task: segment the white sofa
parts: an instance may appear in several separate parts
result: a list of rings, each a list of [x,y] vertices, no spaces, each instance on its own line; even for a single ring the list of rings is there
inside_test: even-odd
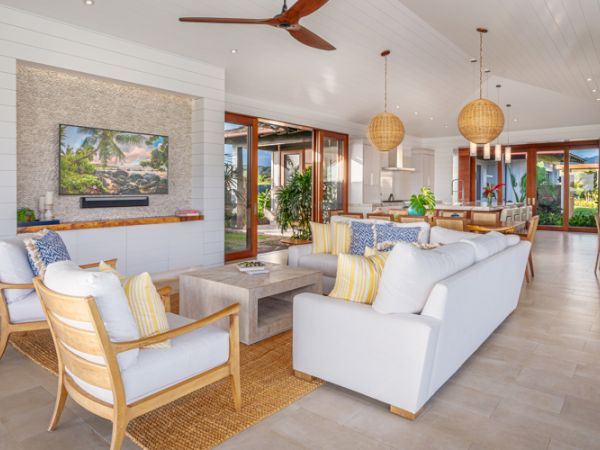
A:
[[[391,411],[413,419],[430,397],[450,378],[517,306],[530,247],[529,242],[519,242],[436,283],[430,291],[421,314],[381,314],[371,306],[308,293],[294,297],[293,322],[293,366],[300,376],[313,376],[344,387],[389,404]],[[452,233],[441,232],[447,240],[452,240]]]
[[[303,267],[317,270],[323,273],[323,293],[329,293],[334,287],[337,269],[337,265],[338,255],[319,253],[316,254],[312,252],[312,244],[291,246],[288,251],[288,266]],[[394,223],[394,226],[413,228],[417,227],[421,228],[418,238],[418,242],[423,243],[429,242],[430,224],[423,222],[417,222],[413,223]],[[388,221],[373,219],[357,219],[340,216],[332,216],[331,222],[345,222],[356,221],[368,223],[373,223],[388,224]]]

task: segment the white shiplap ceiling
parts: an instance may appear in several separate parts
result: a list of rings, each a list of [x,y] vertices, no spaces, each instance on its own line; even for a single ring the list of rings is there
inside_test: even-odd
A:
[[[364,124],[383,107],[383,62],[379,54],[385,48],[391,49],[390,66],[389,108],[401,116],[410,135],[426,137],[457,135],[456,116],[461,107],[476,95],[478,75],[470,59],[478,54],[477,25],[491,29],[486,38],[486,64],[493,72],[486,83],[492,100],[496,100],[495,84],[502,83],[501,104],[513,103],[511,115],[519,120],[510,124],[512,130],[596,124],[600,121],[600,58],[600,0],[332,0],[315,14],[304,19],[302,23],[335,45],[338,50],[333,52],[318,51],[301,45],[281,30],[261,26],[182,24],[176,20],[181,16],[270,17],[280,11],[282,0],[97,0],[93,7],[85,6],[82,0],[0,0],[3,4],[225,67],[228,93],[330,114],[340,119]]]

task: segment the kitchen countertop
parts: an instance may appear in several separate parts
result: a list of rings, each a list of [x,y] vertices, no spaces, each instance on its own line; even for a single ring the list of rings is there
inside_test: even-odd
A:
[[[445,210],[468,211],[476,211],[491,212],[500,211],[506,208],[510,208],[522,206],[517,204],[499,204],[495,206],[491,206],[483,205],[479,202],[467,202],[464,204],[459,203],[445,204],[437,204],[435,210]]]

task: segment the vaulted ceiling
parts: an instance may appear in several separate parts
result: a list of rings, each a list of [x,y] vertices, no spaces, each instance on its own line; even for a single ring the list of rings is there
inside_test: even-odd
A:
[[[179,16],[271,17],[280,11],[282,0],[95,0],[94,7],[85,6],[82,0],[0,0],[3,4],[225,67],[228,93],[326,113],[348,121],[364,123],[383,108],[383,62],[379,53],[388,47],[392,52],[389,62],[389,108],[401,116],[409,134],[424,137],[457,135],[456,117],[462,106],[477,95],[478,85],[477,65],[468,61],[478,55],[479,42],[475,27],[486,26],[490,31],[485,38],[485,65],[491,72],[484,89],[495,102],[499,93],[501,104],[511,103],[511,129],[530,129],[595,124],[600,121],[600,81],[600,0],[334,0],[301,22],[337,47],[335,52],[319,51],[299,44],[284,32],[270,27],[235,25],[187,24],[177,22]]]

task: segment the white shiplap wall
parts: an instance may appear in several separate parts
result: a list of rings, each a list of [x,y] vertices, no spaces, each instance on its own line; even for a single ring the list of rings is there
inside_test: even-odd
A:
[[[16,187],[16,59],[189,95],[195,99],[192,128],[193,204],[205,213],[206,221],[177,224],[153,225],[96,230],[71,231],[62,233],[76,261],[82,262],[117,256],[120,260],[120,268],[127,273],[143,271],[157,272],[187,267],[199,264],[219,264],[223,262],[223,173],[222,169],[224,100],[225,73],[223,69],[199,61],[160,51],[127,41],[5,7],[0,6],[0,237],[15,235]]]

